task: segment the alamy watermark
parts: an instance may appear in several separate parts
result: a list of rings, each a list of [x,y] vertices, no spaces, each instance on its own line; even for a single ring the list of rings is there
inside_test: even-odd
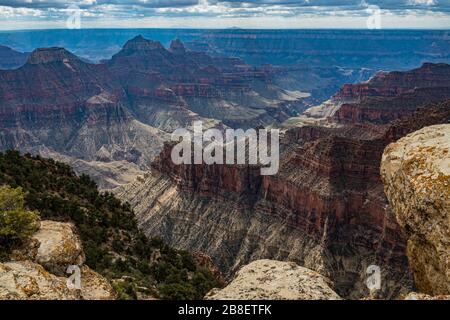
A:
[[[67,288],[71,290],[80,290],[81,288],[81,271],[79,266],[77,265],[71,265],[67,267],[66,273],[70,275],[67,279],[66,282]]]
[[[76,5],[70,5],[67,9],[68,19],[67,17],[66,23],[66,27],[69,29],[81,29],[81,8]]]
[[[375,5],[370,5],[366,7],[366,12],[370,15],[366,22],[367,28],[371,30],[377,29],[381,29],[381,18],[382,12],[380,7]]]
[[[370,275],[367,277],[366,281],[366,285],[369,290],[372,291],[380,290],[381,288],[381,269],[379,266],[375,265],[370,265],[366,270],[366,274]]]
[[[253,129],[249,129],[245,131],[242,129],[228,129],[224,131],[214,128],[203,131],[203,125],[201,121],[196,121],[193,125],[193,132],[186,129],[178,129],[173,132],[171,136],[172,141],[180,142],[172,148],[171,158],[174,164],[205,164],[209,165],[216,164],[238,164],[261,165],[261,175],[274,175],[278,173],[279,167],[279,129],[261,129],[257,130]]]

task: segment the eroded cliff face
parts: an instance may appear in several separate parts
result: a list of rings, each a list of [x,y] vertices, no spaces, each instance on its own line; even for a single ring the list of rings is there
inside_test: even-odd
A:
[[[210,56],[204,53],[186,50],[180,40],[174,40],[169,49],[165,49],[159,42],[151,41],[138,36],[126,43],[121,51],[112,57],[107,66],[120,80],[126,93],[130,98],[130,107],[140,120],[147,124],[169,131],[189,125],[193,121],[202,118],[221,120],[225,125],[233,127],[254,127],[288,118],[288,109],[284,108],[285,103],[293,102],[301,98],[296,94],[282,89],[273,84],[271,70],[253,67],[238,58]]]
[[[385,186],[385,191],[395,215],[407,238],[407,253],[417,287],[421,292],[433,295],[450,295],[450,289],[450,188],[450,124],[426,127],[413,133],[388,146],[383,154],[381,173]]]
[[[340,107],[333,116],[334,120],[343,123],[365,123],[386,124],[399,118],[411,115],[419,106],[435,102],[443,101],[450,98],[450,66],[447,64],[439,64],[425,63],[419,68],[405,72],[380,72],[368,81],[361,84],[349,85],[344,85],[341,89],[332,99],[341,103]]]
[[[37,49],[30,54],[25,65],[15,70],[0,70],[0,150],[15,149],[47,157],[51,156],[74,166],[78,173],[90,173],[103,188],[112,188],[131,181],[143,170],[147,170],[154,158],[160,151],[169,134],[176,129],[191,126],[194,121],[202,119],[205,127],[254,127],[288,119],[290,110],[287,106],[303,97],[299,94],[283,90],[272,83],[270,70],[249,66],[238,58],[212,57],[204,53],[188,51],[180,41],[175,41],[169,49],[164,48],[161,43],[138,36],[128,41],[120,51],[109,60],[99,64],[87,63],[63,48],[49,48]]]
[[[403,30],[379,30],[375,32],[371,30],[228,30],[211,30],[205,31],[201,38],[189,44],[194,47],[204,46],[204,50],[209,50],[244,58],[255,64],[271,63],[278,60],[282,65],[302,63],[314,66],[340,65],[346,67],[380,68],[389,70],[400,65],[404,68],[410,68],[424,60],[431,61],[438,61],[448,56],[448,42],[444,32],[434,31],[428,31],[424,38],[423,31]],[[412,48],[423,48],[420,53]]]
[[[411,281],[406,254],[406,242],[385,198],[378,168],[385,145],[410,132],[427,125],[448,121],[450,114],[449,102],[420,109],[413,116],[398,121],[388,126],[354,125],[335,128],[317,127],[302,127],[289,129],[281,140],[281,160],[279,173],[274,176],[260,176],[257,166],[208,165],[173,165],[170,156],[170,146],[166,146],[145,177],[118,191],[119,196],[129,201],[135,208],[141,229],[148,235],[159,235],[172,246],[207,252],[224,273],[230,275],[243,265],[258,259],[272,259],[294,261],[303,266],[319,272],[333,280],[336,292],[343,297],[359,298],[370,294],[365,284],[367,266],[375,264],[382,268],[382,288],[379,295],[388,298],[410,291]]]
[[[86,162],[86,166],[80,163],[81,171],[91,172],[97,165],[96,160],[106,164],[118,161],[125,161],[143,168],[147,167],[162,146],[165,134],[161,131],[137,121],[127,109],[123,101],[124,97],[120,84],[104,65],[87,64],[63,48],[36,49],[29,57],[27,63],[22,67],[16,70],[1,71],[0,108],[0,150],[14,149],[44,156],[52,156],[71,163],[78,159]],[[103,187],[114,186],[118,184],[100,181]],[[109,168],[114,172],[114,163]]]
[[[0,264],[0,300],[111,300],[116,298],[116,293],[107,280],[84,264],[85,260],[81,242],[75,228],[72,224],[52,221],[41,221],[40,229],[36,233],[24,247],[14,251],[11,255],[11,261]],[[71,265],[79,266],[80,270],[81,289],[72,289],[68,287],[67,268]]]

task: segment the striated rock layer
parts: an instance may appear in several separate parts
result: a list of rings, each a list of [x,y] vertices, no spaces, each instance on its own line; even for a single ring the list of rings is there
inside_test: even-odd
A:
[[[385,191],[395,215],[407,238],[408,249],[407,253],[417,287],[422,292],[433,295],[450,295],[450,163],[450,124],[427,127],[411,134],[388,146],[383,154],[381,173],[385,186]]]
[[[402,72],[380,72],[368,81],[360,84],[352,84],[344,85],[341,89],[332,99],[341,102],[341,106],[332,117],[341,123],[368,123],[385,124],[404,116],[409,116],[421,105],[443,101],[450,98],[450,65],[443,63],[439,64],[428,63],[424,63],[421,67],[410,71]]]
[[[44,156],[51,156],[75,165],[76,172],[92,174],[104,188],[113,187],[128,182],[137,176],[139,170],[147,170],[170,133],[178,128],[189,127],[195,120],[204,120],[204,127],[252,127],[285,120],[289,117],[290,109],[286,106],[302,98],[298,94],[285,91],[272,83],[270,70],[249,66],[238,58],[213,57],[203,53],[186,50],[180,41],[175,41],[168,50],[161,43],[138,36],[126,43],[121,50],[109,60],[99,64],[87,63],[63,48],[49,48],[37,49],[30,54],[26,63],[16,70],[0,70],[0,151],[14,149]]]
[[[154,163],[151,170],[143,179],[118,190],[118,195],[134,206],[140,226],[148,235],[160,236],[173,246],[206,252],[227,276],[236,271],[243,265],[259,259],[289,260],[321,273],[333,280],[336,291],[343,297],[359,298],[370,294],[365,284],[367,266],[374,264],[381,266],[383,277],[381,295],[388,298],[410,291],[411,280],[406,255],[406,242],[385,197],[379,173],[382,152],[387,144],[414,130],[450,119],[450,102],[425,107],[410,117],[400,120],[389,126],[354,125],[337,128],[313,127],[306,126],[287,130],[282,139],[280,171],[276,176],[260,176],[258,166],[206,165],[173,165],[170,159],[170,147],[166,147]]]
[[[330,288],[330,281],[316,272],[299,266],[291,262],[285,262],[266,260],[259,260],[251,263],[241,268],[232,281],[224,289],[214,289],[206,295],[205,299],[210,300],[338,300],[342,299]]]
[[[61,48],[36,49],[29,57],[27,63],[17,70],[0,71],[0,150],[14,149],[44,156],[55,154],[62,159],[74,158],[83,160],[95,167],[97,160],[107,163],[125,160],[145,168],[158,152],[164,141],[164,132],[135,120],[122,101],[123,95],[121,85],[104,65],[95,65],[86,63],[71,53]]]

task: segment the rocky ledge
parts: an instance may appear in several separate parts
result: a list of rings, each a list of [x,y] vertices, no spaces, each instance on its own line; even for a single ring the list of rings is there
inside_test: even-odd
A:
[[[0,300],[22,300],[26,299],[35,300],[110,300],[115,298],[116,294],[107,280],[84,264],[84,255],[80,239],[73,224],[51,221],[42,221],[40,228],[32,238],[29,243],[22,248],[14,251],[11,255],[11,261],[0,264]],[[69,265],[74,265],[80,268],[81,289],[70,289],[67,284],[69,275],[64,273]]]
[[[394,211],[397,220],[407,238],[407,254],[414,276],[416,285],[421,292],[432,295],[450,295],[450,151],[450,124],[426,127],[409,135],[390,145],[386,148],[382,158],[381,173],[385,186],[385,192]]]
[[[233,281],[223,289],[214,289],[208,293],[205,299],[210,300],[342,300],[330,287],[330,281],[326,278],[316,272],[300,266],[292,262],[285,262],[269,260],[257,260],[243,267],[236,275]]]

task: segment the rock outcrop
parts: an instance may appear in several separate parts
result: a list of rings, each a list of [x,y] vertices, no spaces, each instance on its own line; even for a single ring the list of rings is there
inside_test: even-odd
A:
[[[214,289],[208,293],[205,299],[210,300],[342,300],[338,295],[330,288],[331,282],[327,279],[316,272],[299,266],[292,262],[285,262],[266,260],[257,260],[241,268],[237,273],[232,281],[224,289]]]
[[[75,226],[69,223],[56,222],[52,221],[41,221],[40,229],[32,236],[32,240],[37,240],[40,244],[35,258],[37,263],[42,265],[47,270],[55,274],[61,275],[66,273],[67,266],[72,265],[82,265],[85,261],[83,250],[81,245],[81,241],[76,231]]]
[[[115,293],[108,281],[103,277],[86,266],[82,266],[80,275],[81,277],[81,289],[69,289],[66,277],[57,276],[49,272],[41,265],[31,261],[11,261],[13,262],[0,263],[0,300],[110,300],[115,299]]]
[[[114,290],[108,280],[84,264],[81,268],[81,290],[80,295],[81,299],[86,300],[114,300],[117,296]]]
[[[30,261],[19,261],[15,262],[0,263],[0,300],[7,300],[39,299],[46,300],[73,300],[78,299],[77,292],[68,288],[66,282],[66,278],[56,276],[48,272],[40,265]]]
[[[115,299],[116,295],[113,289],[107,280],[84,264],[84,255],[81,243],[73,224],[51,221],[41,221],[41,227],[33,236],[28,244],[11,255],[12,261],[0,264],[0,300],[22,300],[26,299],[39,300],[108,300]],[[66,271],[70,265],[80,267],[81,288],[69,288],[68,284],[69,276]]]
[[[385,191],[395,215],[407,238],[407,252],[410,264],[414,274],[415,283],[421,292],[433,295],[450,295],[450,166],[450,124],[444,124],[427,127],[411,134],[388,146],[383,154],[381,173],[385,186]]]

